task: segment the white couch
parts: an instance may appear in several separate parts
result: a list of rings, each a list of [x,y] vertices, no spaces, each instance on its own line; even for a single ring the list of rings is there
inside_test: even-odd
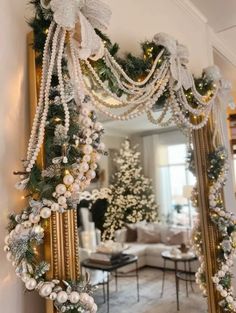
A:
[[[131,242],[125,243],[126,233],[126,229],[122,229],[117,231],[116,230],[115,239],[117,241],[125,244],[129,247],[125,251],[125,253],[132,254],[138,256],[138,267],[141,268],[147,266],[159,268],[163,268],[164,262],[163,257],[162,259],[161,253],[165,251],[170,251],[174,248],[180,247],[177,245],[171,245],[160,242],[158,243],[145,243]],[[135,269],[135,265],[132,264],[125,267],[120,270],[124,273],[132,271]],[[195,271],[199,268],[199,263],[196,259],[196,261],[191,262],[191,271]],[[170,261],[166,261],[166,268],[170,269],[174,269],[174,262]],[[178,269],[184,270],[184,266],[183,262],[178,262]],[[185,244],[189,244],[188,231],[185,230],[186,234]],[[165,237],[166,235],[166,229],[165,231]]]

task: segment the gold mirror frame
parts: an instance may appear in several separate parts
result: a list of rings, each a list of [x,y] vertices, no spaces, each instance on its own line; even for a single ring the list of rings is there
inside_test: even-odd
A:
[[[216,225],[211,222],[208,196],[209,184],[207,173],[208,161],[208,154],[214,151],[212,141],[213,128],[210,118],[205,127],[199,130],[193,130],[193,136],[194,156],[196,167],[198,194],[198,205],[203,243],[203,256],[205,261],[208,310],[209,313],[219,313],[223,311],[219,305],[219,297],[213,284],[212,278],[217,270],[217,263],[216,256],[219,243],[218,232]],[[48,279],[65,279],[74,280],[79,279],[80,273],[80,264],[78,247],[77,216],[76,210],[71,210],[63,214],[53,212],[51,217],[46,223],[46,233],[44,246],[46,261],[51,265],[51,269],[48,273]],[[35,58],[35,53],[32,48],[33,36],[32,32],[28,34],[28,57],[29,79],[29,100],[31,120],[31,125],[32,123],[37,101],[37,96],[40,77],[40,69],[36,67]],[[53,306],[52,302],[47,301],[46,308],[46,313],[56,313],[57,311]],[[38,160],[39,164],[43,167],[43,151]]]

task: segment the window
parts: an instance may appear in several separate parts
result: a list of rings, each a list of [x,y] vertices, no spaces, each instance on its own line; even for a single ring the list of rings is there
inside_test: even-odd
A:
[[[165,157],[165,159],[160,166],[159,171],[161,187],[161,201],[160,205],[162,205],[161,211],[164,213],[166,221],[171,224],[176,225],[188,227],[192,227],[194,221],[197,215],[195,209],[191,205],[189,199],[191,187],[195,185],[196,180],[192,173],[187,169],[186,162],[186,144],[176,144],[164,146],[165,153],[161,152]]]

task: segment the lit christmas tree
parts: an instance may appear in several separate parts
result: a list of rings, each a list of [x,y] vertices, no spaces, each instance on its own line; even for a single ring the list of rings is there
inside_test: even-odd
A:
[[[122,144],[119,154],[114,161],[118,166],[119,170],[113,175],[113,183],[110,187],[112,195],[105,217],[103,239],[113,239],[115,231],[122,228],[125,223],[136,223],[145,220],[148,222],[153,222],[157,220],[157,211],[158,207],[155,201],[155,197],[151,180],[143,175],[140,160],[140,153],[136,151],[136,147],[131,148],[130,142],[127,138]]]

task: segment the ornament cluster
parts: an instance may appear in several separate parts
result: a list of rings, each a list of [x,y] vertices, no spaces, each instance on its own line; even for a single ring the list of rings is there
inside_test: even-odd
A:
[[[224,206],[224,202],[222,196],[222,190],[226,181],[229,168],[228,157],[224,147],[220,146],[213,152],[209,156],[209,164],[208,175],[210,184],[209,191],[209,198],[210,216],[212,221],[217,227],[220,238],[219,246],[217,248],[217,254],[218,270],[212,278],[216,288],[221,297],[220,304],[227,312],[236,312],[236,299],[233,295],[233,289],[231,281],[232,277],[232,272],[233,260],[236,253],[236,218],[233,213],[227,212]],[[204,295],[207,295],[206,289],[205,272],[205,261],[203,256],[201,232],[198,226],[193,233],[193,242],[197,256],[198,255],[201,265],[196,275],[196,280],[202,290]],[[196,192],[193,197],[196,202]]]

